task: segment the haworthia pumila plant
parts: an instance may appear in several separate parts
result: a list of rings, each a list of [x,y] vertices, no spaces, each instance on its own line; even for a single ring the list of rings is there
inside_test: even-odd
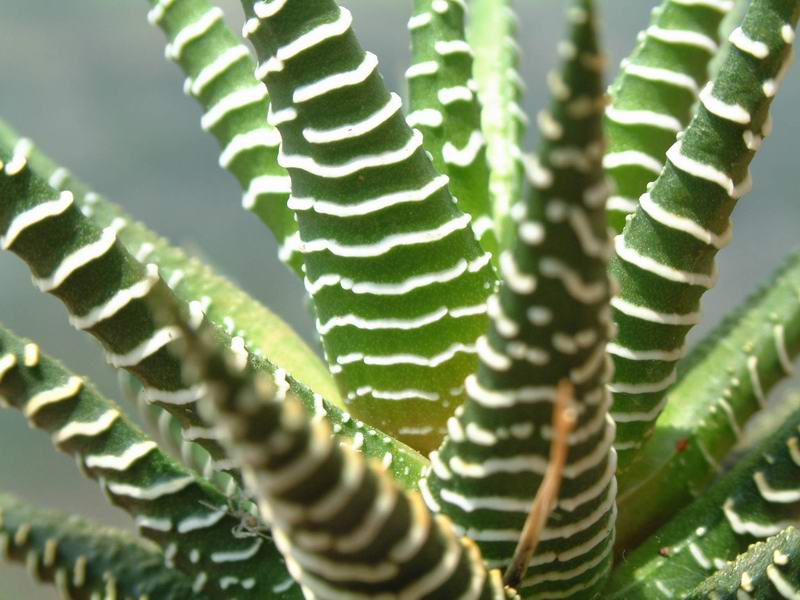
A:
[[[610,396],[605,387],[608,375],[605,345],[610,324],[607,304],[610,292],[605,266],[609,248],[605,222],[606,184],[602,168],[602,139],[603,83],[593,3],[588,0],[572,2],[570,43],[574,50],[561,71],[551,74],[559,89],[551,109],[540,116],[543,145],[533,165],[537,187],[527,202],[512,208],[517,224],[515,246],[500,257],[503,284],[499,295],[490,299],[491,330],[479,343],[480,366],[477,375],[467,378],[468,400],[449,425],[450,437],[439,451],[431,454],[432,470],[422,485],[430,509],[451,515],[460,529],[480,544],[490,565],[506,566],[545,471],[553,432],[550,426],[557,383],[565,377],[574,384],[577,423],[568,440],[569,450],[557,506],[543,531],[541,542],[519,589],[527,598],[592,597],[601,587],[610,568],[615,512],[613,425],[608,416]]]
[[[769,600],[773,598],[797,598],[800,594],[800,534],[793,526],[765,541],[755,544],[733,562],[705,581],[686,596],[687,600],[699,600],[707,598],[715,600],[738,600],[746,598],[757,600]]]
[[[460,209],[473,217],[472,228],[482,247],[496,256],[497,240],[489,191],[490,172],[486,156],[486,146],[481,127],[481,106],[477,96],[477,85],[472,77],[473,65],[472,49],[465,39],[465,19],[466,3],[462,0],[417,0],[414,4],[414,13],[408,23],[411,38],[412,64],[406,72],[409,88],[409,126],[418,128],[423,134],[425,149],[431,153],[435,167],[450,177],[450,189],[457,201]]]
[[[520,106],[524,85],[517,71],[519,60],[519,48],[516,41],[517,20],[509,0],[473,0],[470,5],[472,16],[467,34],[475,56],[474,74],[479,98],[482,104],[482,125],[487,144],[487,158],[491,168],[489,187],[492,200],[497,237],[502,247],[507,247],[514,227],[509,219],[512,206],[522,194],[524,179],[523,153],[521,148],[528,121]]]
[[[737,200],[750,189],[748,166],[764,137],[769,107],[789,63],[800,6],[793,0],[768,0],[752,3],[742,24],[731,34],[732,48],[715,81],[704,88],[697,114],[683,135],[668,151],[665,169],[648,192],[641,197],[639,207],[629,219],[623,233],[614,240],[616,253],[611,263],[611,272],[621,289],[611,302],[619,332],[608,350],[614,357],[615,373],[611,388],[615,395],[612,415],[618,426],[616,445],[623,466],[652,431],[654,422],[663,408],[667,390],[676,379],[675,365],[684,352],[686,334],[700,319],[700,300],[704,292],[713,286],[717,277],[713,258],[730,236],[730,217]]]
[[[156,547],[125,531],[103,528],[99,524],[67,514],[35,508],[26,502],[6,494],[0,494],[0,556],[5,560],[22,563],[35,580],[53,583],[62,597],[83,600],[98,598],[120,598],[138,600],[157,598],[172,600],[203,599],[207,597],[191,590],[191,580],[178,572],[164,567],[163,556]]]
[[[259,531],[259,522],[248,528],[250,513],[237,514],[234,504],[204,481],[193,476],[160,452],[156,444],[133,425],[115,405],[98,394],[84,379],[69,372],[43,353],[35,343],[18,338],[0,325],[0,396],[22,412],[32,426],[46,430],[59,448],[75,456],[85,473],[98,481],[111,501],[134,517],[141,533],[161,546],[166,564],[177,568],[191,578],[193,591],[214,598],[225,598],[233,589],[240,598],[258,598],[277,588],[291,588],[292,582],[269,535]],[[294,596],[299,597],[299,589],[295,589]]]
[[[749,416],[766,407],[767,395],[776,383],[793,372],[793,361],[800,351],[800,255],[794,254],[749,301],[729,317],[687,359],[688,364],[678,383],[670,393],[667,407],[658,422],[653,436],[645,445],[633,465],[619,476],[621,517],[618,521],[618,543],[625,547],[631,540],[642,539],[654,527],[691,501],[717,475],[726,454],[739,441]],[[624,510],[635,505],[636,510]]]
[[[748,458],[720,480],[624,560],[615,573],[609,598],[631,600],[640,598],[650,600],[682,597],[715,571],[724,568],[754,541],[777,534],[800,519],[800,411],[796,411],[783,425],[777,434],[752,451]]]
[[[475,343],[486,325],[486,300],[494,281],[489,252],[482,251],[470,227],[471,216],[460,211],[448,189],[448,178],[436,173],[422,146],[422,133],[407,127],[399,105],[383,84],[375,60],[361,49],[351,31],[351,13],[331,0],[290,1],[275,3],[242,2],[248,17],[245,30],[259,57],[259,72],[272,96],[270,121],[281,131],[282,142],[279,160],[293,178],[290,206],[297,214],[306,269],[307,288],[313,299],[325,352],[353,414],[371,422],[417,448],[430,451],[442,437],[445,420],[463,398],[463,381],[476,364]]]
[[[273,525],[273,536],[284,552],[290,572],[300,583],[308,597],[363,599],[386,597],[405,598],[448,598],[463,597],[486,600],[518,597],[513,590],[505,589],[499,572],[486,569],[477,546],[470,539],[458,537],[446,516],[430,517],[418,492],[403,492],[377,463],[370,464],[346,446],[336,444],[323,421],[311,421],[298,398],[287,388],[259,375],[250,377],[238,367],[235,356],[219,352],[213,335],[204,325],[201,314],[185,315],[182,327],[185,344],[176,348],[199,379],[208,382],[211,391],[203,406],[217,426],[232,455],[237,456],[257,498],[263,517]],[[161,306],[166,313],[177,307]]]
[[[467,599],[526,597],[543,599],[772,597],[797,595],[792,559],[800,510],[800,416],[794,396],[777,411],[767,400],[771,387],[791,372],[800,344],[798,254],[685,359],[683,338],[699,318],[699,297],[714,283],[713,255],[731,239],[728,221],[737,198],[750,187],[746,169],[771,126],[766,112],[789,63],[800,0],[752,0],[742,19],[731,0],[663,0],[606,98],[594,1],[574,0],[566,10],[571,35],[557,47],[563,65],[547,77],[553,102],[536,117],[541,140],[536,155],[525,155],[515,13],[507,0],[410,0],[409,113],[379,75],[377,55],[360,49],[349,12],[332,0],[244,0],[244,35],[255,47],[258,61],[228,28],[213,0],[151,0],[148,18],[167,35],[166,56],[182,67],[185,91],[203,106],[202,126],[222,144],[220,163],[239,180],[249,207],[275,232],[289,266],[304,278],[325,356],[319,358],[286,324],[234,285],[130,217],[0,123],[0,246],[24,258],[38,286],[64,301],[73,325],[94,335],[158,434],[148,438],[111,402],[32,343],[0,328],[0,396],[50,435],[161,550],[43,513],[1,497],[0,551],[72,597],[178,598]],[[431,463],[396,438],[431,451]],[[764,411],[755,434],[749,417]],[[606,227],[623,233],[610,245]]]
[[[148,21],[162,29],[169,40],[165,50],[166,58],[175,61],[187,75],[184,85],[185,93],[197,99],[205,111],[201,121],[203,129],[211,132],[223,148],[218,163],[236,177],[244,190],[242,206],[257,215],[272,231],[280,245],[279,258],[302,276],[303,257],[299,252],[297,226],[293,213],[286,207],[291,185],[288,176],[276,161],[281,136],[266,120],[269,102],[266,87],[254,77],[255,63],[249,51],[225,23],[221,9],[208,0],[179,0],[172,2],[149,0],[153,7],[148,14]]]
[[[719,30],[723,17],[735,7],[733,0],[665,0],[654,12],[650,26],[640,34],[638,45],[631,56],[623,62],[619,75],[610,90],[611,102],[606,112],[606,126],[608,146],[604,164],[615,185],[615,192],[608,201],[609,223],[618,232],[622,232],[626,216],[635,210],[640,196],[645,193],[647,184],[655,179],[662,172],[665,154],[677,136],[688,124],[700,91],[708,79],[710,62],[719,49]]]

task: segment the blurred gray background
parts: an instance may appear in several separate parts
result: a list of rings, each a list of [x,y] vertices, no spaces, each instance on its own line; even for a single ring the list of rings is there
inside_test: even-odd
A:
[[[234,179],[217,167],[217,143],[199,129],[200,107],[181,93],[182,76],[178,68],[163,59],[164,36],[146,23],[146,0],[74,0],[70,2],[4,0],[0,25],[0,115],[55,159],[157,231],[205,258],[295,326],[310,341],[313,327],[301,303],[302,285],[277,262],[275,245],[263,225],[240,208],[240,193]],[[704,299],[706,320],[693,339],[713,325],[775,267],[785,253],[799,246],[800,200],[791,175],[799,165],[800,120],[790,112],[800,104],[800,76],[792,71],[774,106],[775,131],[754,165],[755,192],[742,201],[735,215],[735,241],[720,256],[721,283]],[[55,452],[46,436],[30,429],[17,411],[1,411],[0,418],[0,490],[14,492],[38,504],[82,513],[108,524],[131,527],[126,515],[109,506],[95,484],[80,477],[72,460]],[[61,303],[33,289],[27,269],[12,255],[0,252],[0,319],[18,333],[38,340],[46,350],[96,382],[111,397],[118,398],[115,374],[104,365],[98,345],[69,327]],[[518,0],[523,77],[529,86],[524,108],[530,116],[547,102],[544,74],[556,63],[555,46],[563,30],[562,13],[567,0]],[[362,44],[380,57],[389,86],[403,94],[403,74],[408,62],[406,21],[410,14],[412,0],[348,0]],[[636,33],[646,26],[654,0],[607,0],[600,2],[612,74],[620,60],[631,51]],[[55,598],[52,589],[34,587],[18,567],[0,566],[0,597],[11,599]],[[242,20],[239,2],[226,0],[221,3],[234,29],[240,31]]]

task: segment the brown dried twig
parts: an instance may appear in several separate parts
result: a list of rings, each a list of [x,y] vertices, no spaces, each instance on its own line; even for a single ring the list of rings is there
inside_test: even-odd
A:
[[[550,452],[550,458],[545,475],[538,490],[514,553],[512,561],[504,575],[504,583],[511,588],[518,588],[539,542],[541,533],[548,518],[554,509],[559,492],[568,451],[568,436],[574,427],[577,417],[572,402],[575,388],[569,380],[564,379],[559,382],[553,412],[553,435]]]

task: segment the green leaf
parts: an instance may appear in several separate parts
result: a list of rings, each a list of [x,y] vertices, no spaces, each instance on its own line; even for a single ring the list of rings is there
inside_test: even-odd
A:
[[[614,356],[615,372],[611,387],[615,399],[612,414],[618,426],[616,445],[623,467],[652,432],[654,422],[666,403],[666,391],[676,379],[675,364],[683,353],[686,334],[700,319],[700,298],[716,281],[715,255],[730,237],[730,216],[737,201],[750,187],[748,167],[768,128],[768,110],[789,59],[800,6],[797,0],[753,0],[741,27],[732,34],[734,45],[716,80],[705,88],[698,112],[680,140],[668,150],[666,167],[647,194],[641,196],[639,208],[629,219],[623,234],[615,239],[616,255],[611,262],[611,271],[621,290],[611,301],[619,333],[609,349]]]
[[[623,230],[626,216],[635,210],[640,196],[645,193],[647,185],[661,173],[666,152],[689,122],[700,91],[709,78],[709,65],[719,51],[720,41],[719,36],[720,24],[735,5],[731,0],[704,0],[696,3],[679,0],[665,0],[654,10],[651,25],[639,35],[639,42],[629,58],[625,60],[617,77],[610,90],[611,104],[606,112],[606,128],[608,139],[608,149],[605,159],[606,168],[615,185],[616,193],[609,199],[608,216],[610,225],[618,233]]]
[[[184,437],[199,444],[236,477],[236,472],[208,426],[195,411],[196,400],[206,392],[203,386],[189,386],[181,373],[181,365],[167,349],[177,332],[169,326],[156,328],[150,301],[186,304],[159,279],[153,266],[143,266],[114,237],[129,224],[120,217],[101,230],[77,208],[70,192],[56,193],[28,164],[29,141],[18,142],[12,152],[0,142],[0,161],[6,161],[0,175],[0,227],[2,247],[11,250],[25,260],[33,272],[36,281],[64,302],[74,325],[89,332],[101,341],[112,365],[126,370],[142,380],[148,401],[159,405],[179,419],[184,428]],[[296,391],[310,409],[330,420],[335,431],[370,456],[382,457],[401,481],[413,485],[426,462],[420,455],[381,432],[366,426],[332,405],[264,358],[249,352],[244,339],[218,329],[221,343],[234,349],[242,361],[252,368],[272,373]],[[203,301],[193,301],[202,310]]]
[[[800,594],[800,534],[794,527],[789,527],[779,534],[752,546],[733,563],[728,565],[704,581],[687,596],[685,600],[701,600],[707,598],[718,600],[738,600],[744,597],[759,600],[769,600],[773,598],[797,598]]]
[[[245,28],[260,60],[259,70],[272,96],[271,122],[279,128],[283,140],[279,162],[290,171],[293,196],[289,206],[297,212],[306,267],[307,287],[314,300],[325,351],[352,413],[422,450],[432,449],[441,438],[446,419],[463,399],[463,380],[476,367],[475,342],[487,325],[485,302],[494,282],[489,254],[482,251],[470,227],[470,216],[460,212],[447,188],[447,177],[436,173],[422,146],[422,135],[407,127],[395,97],[387,91],[373,59],[361,49],[350,27],[351,14],[331,0],[292,0],[277,2],[243,2],[248,18]]]
[[[164,552],[166,564],[190,575],[193,589],[214,598],[228,598],[233,591],[241,598],[260,598],[285,582],[289,576],[278,552],[268,534],[243,527],[243,523],[260,523],[249,514],[237,510],[247,500],[241,497],[229,500],[205,481],[192,475],[161,452],[155,443],[131,423],[114,403],[99,395],[91,385],[42,353],[36,345],[0,327],[0,396],[23,413],[32,426],[48,432],[57,447],[75,457],[83,472],[98,482],[110,501],[133,516],[141,533],[158,544]],[[300,590],[295,588],[293,597],[301,598]]]
[[[606,599],[653,600],[682,597],[716,571],[723,568],[754,541],[775,535],[788,526],[797,523],[800,513],[800,410],[795,410],[782,427],[744,460],[633,552],[627,554],[614,573],[606,592]]]
[[[407,123],[423,132],[425,149],[431,154],[435,168],[450,177],[450,190],[458,202],[459,208],[473,217],[472,228],[482,247],[497,256],[497,242],[489,190],[490,173],[486,155],[486,145],[481,129],[481,106],[476,94],[476,85],[473,79],[473,55],[467,43],[464,24],[466,9],[465,0],[415,0],[414,14],[409,21],[412,66],[406,72],[409,88],[409,112]]]
[[[606,232],[605,203],[608,191],[602,168],[602,141],[603,81],[592,0],[573,1],[569,42],[575,50],[551,79],[560,91],[549,110],[540,115],[543,143],[531,169],[537,184],[528,201],[512,208],[517,221],[516,244],[500,256],[503,283],[498,296],[490,301],[491,330],[479,344],[481,364],[477,375],[467,379],[468,400],[450,423],[450,435],[439,451],[431,454],[432,470],[420,486],[431,509],[449,515],[461,530],[479,543],[490,565],[507,567],[548,463],[552,438],[553,402],[559,380],[570,379],[574,385],[578,422],[569,439],[569,449],[558,505],[548,521],[520,592],[530,598],[591,598],[600,588],[610,568],[615,512],[613,425],[608,416],[610,396],[606,390],[608,360],[604,351],[609,329],[608,300],[611,292],[606,270],[609,243]]]
[[[667,407],[657,422],[654,435],[644,446],[634,462],[620,477],[620,515],[617,526],[617,543],[622,548],[630,547],[701,493],[704,487],[716,476],[723,458],[738,441],[749,418],[766,405],[766,397],[771,388],[791,373],[793,360],[800,351],[800,253],[796,253],[743,305],[725,319],[680,366],[684,371],[679,382],[668,395]]]
[[[287,204],[291,187],[288,175],[277,163],[280,134],[266,122],[269,102],[267,90],[254,76],[256,66],[249,51],[226,25],[220,8],[207,0],[148,0],[154,6],[148,14],[148,21],[162,30],[169,40],[165,52],[166,59],[175,61],[187,76],[183,91],[197,100],[205,111],[201,121],[203,129],[212,133],[222,148],[219,165],[231,172],[239,182],[244,193],[242,203],[244,208],[256,214],[273,232],[280,247],[279,258],[302,277],[303,256],[298,251],[297,223]]]
[[[508,248],[514,227],[509,218],[511,207],[522,197],[524,170],[521,147],[528,121],[520,105],[524,89],[524,85],[517,71],[519,59],[519,50],[516,40],[517,18],[511,6],[511,0],[472,0],[470,7],[472,12],[466,36],[475,54],[474,73],[480,101],[484,108],[482,114],[482,127],[487,143],[487,156],[491,171],[490,184],[496,231],[501,248]]]
[[[311,597],[363,600],[377,597],[502,599],[506,597],[499,571],[487,572],[477,546],[466,538],[458,539],[449,520],[431,516],[417,492],[404,492],[379,464],[370,464],[346,445],[337,444],[325,422],[310,419],[296,395],[279,380],[264,374],[253,374],[238,368],[236,356],[222,349],[201,314],[194,313],[181,323],[183,344],[175,346],[190,370],[209,383],[210,395],[200,405],[211,421],[218,423],[221,437],[241,463],[248,488],[255,495],[264,518],[273,524],[273,533],[292,574]],[[167,312],[178,308],[163,306]]]
[[[150,598],[162,600],[202,599],[209,597],[192,590],[190,580],[179,572],[164,565],[164,557],[155,546],[135,537],[127,532],[107,528],[76,516],[37,508],[7,494],[0,494],[0,558],[25,565],[30,575],[37,581],[55,584],[61,597],[82,600],[97,598]]]

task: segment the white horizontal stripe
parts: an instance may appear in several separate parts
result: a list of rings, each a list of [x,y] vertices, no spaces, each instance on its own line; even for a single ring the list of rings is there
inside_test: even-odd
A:
[[[109,483],[108,488],[111,493],[118,496],[123,496],[138,500],[143,500],[147,501],[156,500],[164,496],[175,494],[181,491],[193,483],[194,479],[190,476],[184,476],[160,483],[155,483],[148,487],[143,487],[135,485],[122,483]]]
[[[344,218],[348,217],[368,215],[392,207],[402,204],[420,202],[427,200],[435,193],[447,187],[449,179],[446,175],[439,175],[421,188],[392,193],[353,204],[342,204],[335,202],[292,196],[289,200],[288,205],[290,209],[298,211],[311,209],[318,213]]]
[[[243,107],[251,105],[260,102],[266,101],[267,97],[267,88],[260,83],[252,87],[235,90],[221,99],[209,109],[201,118],[201,126],[203,130],[208,130],[212,128],[216,125],[231,112]]]
[[[169,326],[155,331],[152,336],[124,354],[107,353],[106,358],[110,365],[119,368],[126,368],[135,366],[154,354],[181,335],[179,328],[174,326]]]
[[[81,316],[69,315],[70,322],[75,328],[83,330],[91,328],[99,323],[112,317],[135,300],[145,297],[159,280],[158,267],[153,264],[147,264],[145,278],[126,288],[119,290],[108,300],[102,304],[93,308],[87,313]]]
[[[302,170],[318,177],[327,178],[340,178],[349,176],[369,168],[376,168],[394,165],[410,158],[423,144],[422,134],[417,130],[413,130],[412,135],[403,147],[377,154],[360,156],[352,159],[347,162],[336,165],[325,165],[317,162],[313,157],[304,155],[286,155],[282,146],[279,152],[278,163],[285,168],[292,168]]]
[[[667,313],[654,310],[648,307],[634,304],[619,297],[613,297],[611,300],[611,306],[626,315],[639,319],[659,324],[674,325],[694,325],[700,322],[701,316],[699,312],[683,313]]]
[[[719,48],[718,44],[710,37],[704,34],[695,31],[678,29],[667,29],[652,25],[646,31],[647,35],[653,38],[666,43],[686,45],[693,46],[705,50],[711,54],[715,54]]]
[[[364,258],[381,256],[399,247],[413,245],[429,244],[443,239],[456,232],[464,229],[468,226],[471,219],[470,215],[464,214],[430,230],[392,234],[375,243],[358,245],[344,245],[335,240],[323,239],[318,239],[307,241],[301,240],[301,252],[308,253],[323,251],[327,251],[337,256],[360,258]]]
[[[123,219],[115,218],[110,225],[103,230],[99,239],[82,247],[65,257],[49,276],[34,279],[34,283],[42,292],[49,292],[58,288],[77,271],[88,265],[103,256],[111,250],[116,242],[118,231],[124,227],[126,223]]]
[[[250,210],[254,208],[259,197],[263,195],[285,195],[290,193],[292,185],[289,175],[262,175],[251,180],[248,186],[247,190],[243,196],[242,203],[243,208]]]
[[[627,74],[651,81],[667,84],[687,90],[695,95],[699,92],[698,84],[693,78],[685,74],[667,69],[634,64],[630,63],[624,69]]]
[[[732,228],[729,223],[723,234],[718,234],[703,227],[692,219],[670,212],[659,205],[653,200],[649,193],[644,193],[638,202],[646,214],[659,223],[669,228],[686,233],[706,244],[713,246],[718,249],[725,247],[732,239]]]
[[[635,150],[624,151],[606,154],[603,158],[602,164],[605,169],[613,169],[621,167],[625,167],[636,166],[652,172],[657,175],[661,173],[663,165],[660,161],[643,152]]]
[[[293,93],[293,103],[301,103],[309,101],[341,88],[360,84],[367,80],[375,71],[378,65],[378,59],[372,52],[366,52],[361,64],[353,70],[334,74],[323,78],[317,81],[297,87]]]
[[[14,218],[9,225],[4,236],[0,237],[0,246],[4,250],[9,249],[18,237],[25,229],[51,217],[61,215],[72,206],[74,200],[71,191],[63,191],[57,199],[43,202],[21,213]]]
[[[54,443],[61,444],[75,437],[80,436],[92,437],[100,434],[108,430],[116,421],[121,416],[118,410],[111,408],[100,415],[93,421],[70,421],[53,435]]]
[[[635,110],[619,109],[613,106],[609,106],[606,110],[606,117],[612,121],[624,125],[637,125],[654,127],[677,133],[683,129],[682,123],[676,118],[670,115],[647,110]]]
[[[371,132],[385,123],[401,109],[402,101],[396,93],[392,92],[388,102],[373,114],[359,122],[344,125],[329,129],[303,128],[303,136],[309,143],[322,144],[332,143],[358,137]]]
[[[228,168],[235,159],[241,153],[252,149],[261,147],[266,148],[277,148],[281,141],[280,134],[277,129],[270,127],[264,127],[239,134],[233,137],[220,154],[219,163],[222,168]]]
[[[460,343],[455,343],[444,351],[431,357],[411,354],[377,355],[365,355],[362,353],[353,353],[337,357],[336,362],[340,365],[344,365],[359,362],[369,365],[383,366],[406,365],[414,365],[434,368],[450,360],[460,353],[476,353],[476,348],[472,345],[468,345]]]
[[[227,50],[218,56],[214,61],[203,68],[191,84],[190,92],[195,96],[201,95],[206,87],[233,65],[244,58],[249,57],[249,53],[246,47],[242,45],[237,45]]]
[[[666,153],[667,157],[676,168],[696,177],[716,184],[723,188],[728,195],[732,197],[734,194],[735,186],[731,177],[722,171],[710,165],[695,160],[686,156],[682,152],[682,146],[679,140]]]
[[[715,285],[717,278],[716,268],[711,275],[679,270],[658,261],[626,246],[623,235],[618,235],[615,239],[615,246],[616,252],[620,259],[641,269],[667,280],[690,285],[695,285],[710,289]]]
[[[122,454],[116,455],[111,454],[99,455],[88,455],[84,460],[85,465],[89,468],[94,468],[121,471],[125,471],[137,461],[157,448],[157,444],[151,440],[147,440],[132,444],[125,449]]]

